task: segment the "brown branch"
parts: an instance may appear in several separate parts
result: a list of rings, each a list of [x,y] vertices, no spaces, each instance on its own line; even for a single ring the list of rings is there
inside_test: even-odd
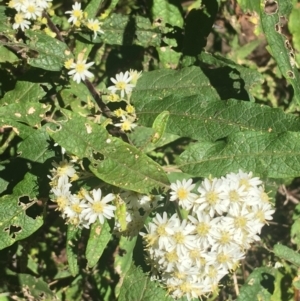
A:
[[[64,43],[65,42],[64,39],[61,34],[59,30],[56,26],[52,21],[48,14],[45,12],[43,12],[43,18],[44,16],[47,20],[47,23],[49,27],[52,31],[56,33],[56,36],[58,40]]]

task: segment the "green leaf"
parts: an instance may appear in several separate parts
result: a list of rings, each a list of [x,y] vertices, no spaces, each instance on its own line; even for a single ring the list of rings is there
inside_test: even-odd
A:
[[[276,109],[250,102],[245,102],[232,99],[227,101],[205,100],[202,95],[198,96],[183,97],[171,96],[164,98],[153,99],[146,103],[145,101],[136,103],[137,114],[139,123],[145,126],[151,126],[157,116],[163,111],[167,110],[170,114],[166,128],[166,132],[196,139],[203,139],[213,141],[227,136],[232,133],[252,130],[250,131],[280,133],[288,130],[293,131],[298,131],[300,127],[300,119],[295,116],[286,114],[280,109]]]
[[[295,55],[293,50],[287,38],[281,32],[283,24],[281,20],[284,18],[287,19],[292,9],[292,5],[290,1],[284,0],[279,0],[275,2],[270,6],[268,1],[261,2],[260,13],[261,21],[263,30],[265,34],[270,50],[271,54],[277,63],[281,73],[286,79],[293,87],[294,91],[294,98],[298,107],[300,104],[300,78],[295,62]]]
[[[92,161],[90,168],[95,175],[107,183],[123,188],[143,193],[148,193],[154,189],[168,185],[168,180],[161,166],[133,146],[128,144],[117,138],[110,136],[104,128],[87,120],[87,119],[75,114],[70,114],[70,119],[64,122],[60,122],[60,130],[52,131],[49,128],[49,133],[57,143],[63,147],[68,151],[76,155],[81,158],[86,157]],[[95,152],[103,156],[103,160],[99,161],[94,159]]]
[[[227,140],[213,143],[203,141],[193,144],[184,152],[180,155],[178,167],[185,172],[194,176],[198,176],[206,177],[210,175],[217,177],[224,175],[230,172],[236,172],[240,169],[247,171],[251,171],[255,174],[271,178],[285,178],[298,177],[300,174],[300,162],[298,159],[300,155],[300,133],[286,132],[281,134],[246,132],[230,135]]]
[[[151,139],[154,135],[155,133],[154,129],[141,126],[134,128],[134,131],[128,134],[129,139],[131,143],[144,152],[147,153],[159,147],[161,147],[174,141],[180,137],[177,135],[170,134],[165,132],[162,136],[159,141],[155,143],[151,143]]]
[[[291,228],[291,234],[292,242],[296,244],[297,244],[298,248],[300,247],[300,210],[300,204],[298,204],[295,208],[295,209],[293,213],[293,219],[294,221]]]
[[[119,243],[119,247],[122,252],[115,257],[114,266],[115,272],[119,275],[120,279],[115,289],[115,293],[117,297],[118,296],[120,292],[120,290],[123,286],[123,282],[132,264],[133,258],[133,251],[136,244],[137,236],[129,238],[124,236],[121,236]]]
[[[152,137],[151,142],[155,144],[159,141],[165,132],[168,120],[170,115],[169,111],[163,111],[157,116],[153,123],[152,127],[155,131],[154,135]]]
[[[0,198],[0,249],[3,249],[11,245],[15,242],[23,239],[29,236],[42,226],[43,220],[41,216],[36,216],[36,218],[29,217],[26,213],[26,210],[30,207],[35,204],[36,200],[32,200],[38,193],[36,183],[36,177],[28,173],[27,173],[24,179],[16,185],[11,195],[6,195]]]
[[[126,276],[123,283],[118,300],[121,301],[126,301],[130,300],[139,301],[151,301],[155,300],[164,301],[171,301],[175,299],[167,296],[167,292],[156,283],[151,281],[149,276],[143,273],[140,267],[136,267],[132,265]]]
[[[215,88],[212,87],[210,81],[200,68],[196,67],[188,67],[179,71],[171,70],[157,70],[145,73],[143,75],[138,81],[136,86],[132,93],[131,99],[135,106],[139,109],[154,100],[162,100],[168,96],[173,95],[180,97],[195,95],[201,95],[203,100],[220,99],[219,95]]]
[[[50,106],[36,102],[21,102],[19,103],[14,103],[4,106],[0,107],[0,122],[9,123],[10,120],[22,122],[27,124],[31,126],[40,126],[41,121],[45,118],[45,113],[49,110]]]
[[[159,46],[161,42],[161,35],[159,30],[153,27],[149,19],[138,16],[126,16],[119,14],[112,14],[109,18],[105,19],[101,27],[105,34],[98,35],[94,40],[92,32],[88,33],[82,33],[81,36],[93,43],[104,43],[112,45],[138,45],[146,47],[151,46]]]
[[[12,25],[9,21],[9,19],[6,14],[6,12],[9,8],[5,5],[0,5],[0,32],[6,34],[13,35],[15,32],[16,31],[12,29]]]
[[[274,286],[274,282],[275,278],[274,277],[276,270],[272,268],[265,267],[261,267],[255,269],[247,279],[246,283],[241,288],[240,293],[236,301],[252,301],[254,300],[269,301],[272,295],[268,292],[268,288],[270,291]]]
[[[152,16],[154,20],[157,19],[161,19],[163,23],[166,23],[172,25],[172,26],[183,27],[183,19],[181,11],[181,4],[178,0],[170,2],[163,0],[155,0],[153,1],[152,10]]]
[[[0,45],[0,63],[6,62],[13,63],[18,62],[19,60],[18,56],[17,56],[11,51],[5,47]]]
[[[242,10],[246,12],[248,11],[251,12],[255,11],[255,12],[259,13],[260,9],[260,0],[237,0],[238,4],[240,5]]]
[[[41,99],[46,94],[39,84],[23,81],[18,81],[15,86],[14,90],[7,92],[3,98],[1,99],[0,104],[2,105],[7,104],[5,105],[16,103],[21,103],[37,101]]]
[[[273,249],[275,255],[297,266],[298,267],[300,267],[300,254],[289,248],[285,246],[280,244],[276,244]]]
[[[29,49],[37,53],[37,54],[32,57],[28,59],[28,64],[35,67],[50,71],[60,71],[64,65],[64,62],[69,58],[70,58],[69,54],[70,52],[66,44],[61,42],[56,39],[49,36],[45,33],[31,30],[26,30],[26,34],[29,38],[27,45]]]
[[[23,292],[26,292],[26,295],[28,299],[41,300],[41,296],[43,296],[43,299],[48,298],[50,298],[46,300],[57,300],[54,293],[49,288],[48,284],[41,279],[35,277],[29,274],[26,274],[18,273],[19,284]]]
[[[291,33],[292,37],[293,45],[295,49],[295,54],[298,65],[300,65],[300,34],[299,30],[300,26],[300,8],[299,3],[296,3],[290,15],[290,16],[288,24],[289,32]]]
[[[78,248],[78,237],[79,237],[81,233],[81,229],[77,228],[72,225],[68,225],[67,236],[66,251],[69,268],[70,271],[73,277],[74,277],[79,273],[79,269],[77,256]]]
[[[236,73],[236,78],[237,82],[240,79],[244,81],[245,89],[249,95],[249,92],[254,87],[259,84],[263,84],[264,80],[265,80],[262,74],[255,69],[251,69],[247,67],[242,66],[229,59],[225,58],[220,55],[216,54],[216,55],[204,52],[200,52],[202,53],[197,57],[202,62],[207,64],[211,66],[212,64],[215,68],[218,67],[228,67],[232,68],[232,74]],[[259,43],[261,42],[256,40],[244,45],[244,47],[248,47],[252,44],[249,43]],[[238,49],[240,50],[243,48],[241,47]],[[256,45],[258,44],[253,44]]]
[[[110,227],[106,219],[103,225],[101,225],[97,222],[93,224],[90,230],[89,240],[88,241],[86,251],[86,258],[88,262],[88,266],[91,268],[95,266],[100,258],[103,252],[106,247],[112,236]]]
[[[46,161],[48,159],[54,156],[54,152],[49,149],[49,142],[50,138],[48,134],[45,129],[45,126],[43,127],[33,131],[32,135],[28,136],[27,138],[23,140],[18,148],[18,154],[19,152],[21,158],[24,158],[30,160],[34,162],[38,162],[42,163]]]
[[[88,4],[84,10],[85,13],[87,13],[87,17],[88,19],[93,18],[95,18],[102,4],[103,0],[90,0]]]

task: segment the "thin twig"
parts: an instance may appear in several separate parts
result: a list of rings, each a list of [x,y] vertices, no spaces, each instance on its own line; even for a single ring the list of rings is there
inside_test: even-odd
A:
[[[285,185],[280,185],[279,189],[278,190],[279,193],[286,197],[286,199],[284,203],[284,205],[285,205],[290,201],[295,204],[298,204],[299,203],[299,199],[293,195],[292,196],[291,192],[287,190]]]
[[[237,277],[235,272],[233,272],[233,278],[235,291],[237,296],[239,296],[239,289],[238,284]]]
[[[44,16],[47,20],[47,23],[49,27],[52,31],[56,33],[56,36],[58,40],[64,43],[65,42],[64,39],[61,34],[59,30],[56,26],[52,21],[48,14],[45,12],[43,12],[43,18]]]

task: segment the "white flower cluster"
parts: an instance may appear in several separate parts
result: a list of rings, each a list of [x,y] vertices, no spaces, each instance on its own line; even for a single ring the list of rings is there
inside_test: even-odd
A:
[[[117,234],[121,234],[125,236],[133,237],[138,235],[140,230],[144,227],[145,221],[149,215],[158,205],[158,203],[164,198],[160,195],[145,195],[130,191],[122,190],[117,198],[117,202],[119,206],[117,205],[116,215],[115,232]],[[118,207],[122,204],[124,205],[124,209],[122,213],[118,211]]]
[[[146,243],[146,248],[149,262],[156,273],[156,278],[164,284],[172,297],[177,298],[186,296],[188,300],[206,295],[217,290],[219,280],[230,271],[235,270],[252,242],[260,240],[259,234],[263,226],[271,219],[274,211],[260,179],[251,175],[253,174],[240,171],[236,173],[230,173],[226,177],[210,179],[205,179],[198,188],[198,194],[191,192],[195,186],[191,180],[178,181],[171,185],[171,201],[177,201],[182,208],[190,210],[187,218],[182,220],[175,214],[169,218],[166,212],[159,214],[146,226],[147,233],[141,233]]]
[[[130,98],[132,91],[141,75],[142,72],[139,72],[135,70],[129,69],[131,70],[124,72],[117,73],[115,78],[110,78],[114,85],[108,87],[110,94],[105,97],[106,102],[116,102],[125,101],[127,104],[125,110],[121,108],[114,111],[115,116],[121,119],[120,123],[116,123],[115,126],[120,127],[124,132],[133,130],[136,126],[135,122],[136,118],[135,108],[130,104]]]
[[[72,186],[72,182],[78,179],[78,176],[73,164],[65,159],[58,164],[55,161],[53,164],[54,168],[50,171],[52,176],[48,176],[51,180],[50,184],[52,188],[51,191],[54,196],[52,200],[57,204],[57,210],[61,211],[62,217],[66,219],[68,223],[78,227],[83,227],[87,228],[98,219],[101,224],[103,224],[105,220],[114,217],[115,206],[110,204],[116,197],[111,193],[110,193],[103,197],[101,189],[93,189],[91,194],[82,188],[78,194],[72,194],[70,190]]]
[[[72,5],[72,9],[71,11],[67,11],[64,13],[70,15],[68,22],[77,27],[80,27],[82,24],[94,33],[94,39],[96,38],[98,34],[103,34],[104,32],[101,28],[102,23],[97,19],[89,19],[87,18],[87,14],[82,11],[81,7],[81,3],[77,2],[76,1],[74,5]]]
[[[15,9],[17,12],[15,16],[14,15],[14,20],[13,29],[17,29],[19,28],[23,31],[29,28],[31,23],[30,20],[36,20],[36,19],[41,17],[42,15],[43,10],[49,8],[50,6],[50,2],[52,2],[52,0],[11,0],[8,4],[9,7]]]

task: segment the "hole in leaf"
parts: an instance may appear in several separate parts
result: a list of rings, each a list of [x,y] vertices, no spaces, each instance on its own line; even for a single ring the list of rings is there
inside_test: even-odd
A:
[[[288,72],[287,70],[287,76],[292,79],[296,78],[295,77],[294,72],[293,72],[289,70]]]
[[[26,204],[30,203],[31,200],[30,199],[28,196],[21,196],[23,197],[19,197],[19,200],[18,204],[19,206],[28,205]]]
[[[264,12],[269,15],[276,14],[278,11],[278,5],[277,1],[269,0],[265,1],[265,3]]]
[[[101,153],[97,152],[93,152],[93,159],[98,160],[96,161],[100,161],[104,160],[104,157]]]
[[[288,40],[285,40],[285,46],[289,51],[293,51],[292,47]]]
[[[279,33],[281,33],[281,26],[278,22],[276,25],[275,23],[275,31]]]
[[[9,234],[14,240],[15,238],[17,233],[19,233],[22,229],[21,227],[17,226],[11,225],[9,230]]]

